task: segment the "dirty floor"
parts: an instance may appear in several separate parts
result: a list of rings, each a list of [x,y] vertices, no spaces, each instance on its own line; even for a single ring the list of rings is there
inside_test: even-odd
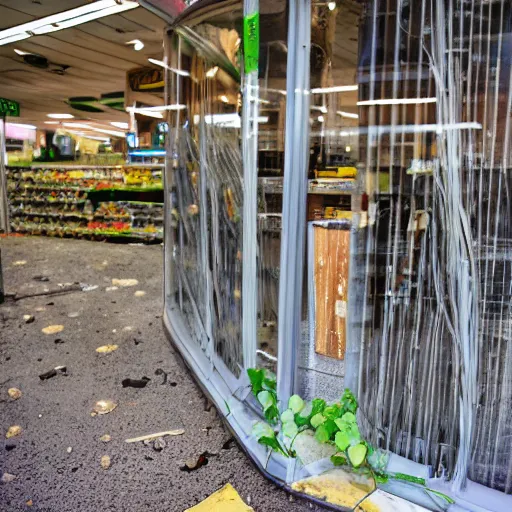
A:
[[[14,480],[0,484],[0,511],[79,512],[111,511],[120,512],[180,512],[196,504],[229,482],[257,512],[318,510],[307,502],[291,498],[260,475],[230,437],[167,341],[162,326],[162,247],[121,245],[96,242],[28,237],[0,239],[1,253],[6,291],[26,295],[57,289],[60,284],[81,282],[98,288],[55,296],[38,296],[0,305],[0,429],[2,436],[0,451],[0,473],[15,475]],[[142,442],[127,444],[124,439],[173,429],[184,429],[183,435],[165,438],[166,445],[160,452]],[[112,400],[119,405],[109,414],[90,416],[95,402],[103,399]],[[150,379],[144,388],[122,387],[123,379]],[[112,289],[112,279],[137,279],[138,285]],[[67,370],[45,380],[38,377],[58,366],[65,366]],[[205,452],[204,465],[197,470],[182,470],[188,460],[190,467]],[[96,348],[115,343],[119,349],[105,355],[97,354]],[[21,435],[6,439],[4,434],[15,424],[21,427]],[[63,331],[53,334],[44,334],[42,328],[62,324]],[[23,395],[16,401],[9,397],[8,388],[18,388]],[[104,470],[99,462],[105,454],[110,457],[110,467]],[[34,315],[34,321],[26,324],[23,315]],[[112,437],[110,443],[100,440],[106,433]]]

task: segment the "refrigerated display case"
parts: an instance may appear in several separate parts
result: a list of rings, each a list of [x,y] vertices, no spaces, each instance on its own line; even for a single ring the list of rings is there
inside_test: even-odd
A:
[[[511,318],[510,145],[512,9],[506,2],[481,0],[249,1],[199,1],[184,12],[169,29],[166,39],[165,73],[169,131],[165,169],[165,325],[171,339],[248,454],[272,480],[325,505],[346,510],[507,510],[512,508],[512,439],[508,431],[512,395],[509,341]]]

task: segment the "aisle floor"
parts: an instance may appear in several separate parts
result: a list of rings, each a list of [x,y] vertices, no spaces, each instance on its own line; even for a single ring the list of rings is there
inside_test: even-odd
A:
[[[66,283],[81,282],[95,289],[54,296],[42,295],[0,305],[0,429],[3,440],[0,453],[0,473],[14,475],[14,480],[0,484],[0,511],[79,512],[111,511],[120,512],[180,512],[196,504],[227,483],[231,483],[245,501],[258,512],[318,510],[316,506],[292,498],[269,482],[257,471],[231,438],[168,342],[162,324],[162,246],[121,245],[74,240],[8,237],[0,240],[1,253],[6,291],[20,296],[53,290]],[[128,444],[125,439],[174,429],[184,429],[184,434],[165,438],[166,446],[158,453],[152,445],[139,442]],[[118,406],[108,414],[91,416],[94,404],[101,399],[113,400]],[[138,379],[150,378],[145,388],[122,387],[123,378]],[[113,289],[112,279],[137,279],[138,285]],[[58,366],[65,366],[67,375],[60,373],[44,381],[38,376]],[[202,453],[208,462],[197,470],[185,471],[181,468],[198,460]],[[96,347],[115,343],[119,348],[106,355],[97,354]],[[21,426],[21,434],[6,440],[8,428],[15,425]],[[63,331],[47,335],[41,330],[51,325],[63,325]],[[22,394],[16,401],[8,396],[8,388],[18,388]],[[110,456],[111,466],[104,470],[99,462],[104,455]],[[23,315],[34,315],[34,321],[26,324]],[[106,433],[112,437],[110,443],[99,440]]]

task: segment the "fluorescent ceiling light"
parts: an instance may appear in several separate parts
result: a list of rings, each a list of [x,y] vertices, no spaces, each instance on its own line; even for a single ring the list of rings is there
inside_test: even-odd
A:
[[[145,116],[156,118],[163,119],[163,116],[161,112],[153,111],[142,108],[137,108],[129,107],[128,106],[127,111],[134,114],[146,115]]]
[[[125,137],[125,132],[104,129],[95,127],[88,124],[82,123],[68,123],[64,122],[61,126],[68,128],[79,128],[89,130],[96,132],[102,133],[118,137]]]
[[[22,50],[16,48],[15,47],[14,52],[17,54],[21,56],[27,55],[31,55],[30,54],[29,52],[26,52]]]
[[[138,39],[135,39],[126,43],[127,45],[132,44],[134,48],[135,51],[139,51],[143,49],[144,47],[144,43]]]
[[[35,20],[0,31],[0,45],[4,45],[16,41],[24,39],[36,35],[48,33],[72,27],[92,20],[138,7],[138,3],[131,0],[124,0],[121,2],[114,0],[99,0],[80,7]]]
[[[229,100],[226,95],[221,95],[220,98],[221,101],[225,103],[229,103]]]
[[[190,76],[190,73],[186,71],[170,67],[163,61],[155,59],[150,58],[147,60],[151,63],[169,70],[181,76],[187,77]]]
[[[328,7],[330,11],[333,11],[336,7],[336,2],[332,1],[330,2],[328,2]]]
[[[187,108],[186,105],[180,104],[172,104],[168,105],[149,107],[127,107],[126,109],[129,113],[145,115],[145,116],[157,118],[163,118],[162,112],[167,111],[177,111],[182,110]]]
[[[56,125],[61,124],[57,121],[46,121],[43,123],[50,125]]]
[[[315,88],[310,91],[314,94],[325,93],[345,92],[356,91],[358,90],[358,85],[348,85],[346,86],[337,86],[322,88]]]
[[[9,126],[17,128],[30,129],[35,130],[37,127],[33,125],[27,124],[11,123],[7,122],[6,124]]]
[[[47,114],[47,117],[55,119],[71,119],[75,117],[71,114],[64,113],[62,114],[57,113],[53,113],[51,114]]]
[[[341,117],[353,119],[357,119],[359,118],[358,114],[342,111],[337,111],[337,114],[341,116]]]
[[[111,122],[110,124],[113,126],[118,128],[127,130],[129,127],[129,123],[123,122]]]
[[[426,98],[406,98],[386,99],[366,100],[357,102],[358,107],[359,106],[387,105],[404,104],[418,104],[433,103],[437,102],[437,97],[428,97]]]
[[[219,114],[207,115],[204,117],[205,121],[205,124],[212,125],[216,125],[221,127],[230,128],[241,128],[241,118],[239,114],[235,113],[228,113],[224,114]],[[268,116],[261,116],[257,118],[258,124],[263,124],[268,123]],[[195,114],[194,119],[194,123],[195,125],[199,124],[200,120],[200,116]]]
[[[317,120],[322,123],[324,122],[324,117],[322,116],[318,116]]]

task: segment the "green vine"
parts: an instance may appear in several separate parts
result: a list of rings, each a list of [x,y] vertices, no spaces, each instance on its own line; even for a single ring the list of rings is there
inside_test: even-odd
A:
[[[386,451],[373,447],[361,436],[357,423],[356,415],[358,407],[357,399],[348,387],[344,392],[339,402],[328,405],[324,399],[316,398],[309,402],[304,401],[300,396],[294,395],[289,398],[287,409],[279,416],[276,375],[265,369],[248,369],[247,372],[253,393],[262,407],[267,422],[256,422],[253,428],[253,434],[260,444],[267,446],[287,457],[296,457],[292,444],[299,433],[308,430],[312,431],[316,440],[320,443],[325,443],[335,446],[338,451],[330,457],[334,466],[349,466],[373,477],[376,483],[386,483],[390,477],[416,485],[450,503],[454,502],[450,497],[428,488],[424,479],[400,473],[388,475],[386,472],[389,456]]]

